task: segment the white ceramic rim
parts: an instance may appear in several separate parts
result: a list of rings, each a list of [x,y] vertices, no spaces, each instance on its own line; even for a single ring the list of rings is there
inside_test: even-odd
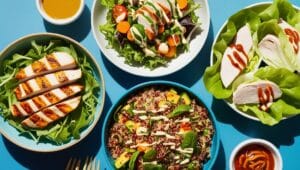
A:
[[[94,29],[95,22],[94,21],[95,15],[94,17],[96,6],[97,5],[99,5],[99,0],[94,0],[92,8],[91,22],[92,24],[92,30],[95,41],[96,39],[97,44],[101,51],[104,55],[106,59],[107,59],[117,67],[122,70],[133,75],[144,77],[160,77],[172,74],[180,70],[191,63],[199,54],[203,47],[206,42],[210,28],[210,12],[208,0],[202,0],[206,2],[205,3],[204,5],[200,7],[200,11],[202,7],[203,8],[206,8],[207,14],[208,25],[207,28],[202,28],[206,31],[201,32],[201,34],[203,33],[205,38],[201,44],[199,44],[199,48],[198,48],[195,56],[187,59],[187,62],[183,64],[177,65],[177,69],[170,71],[161,72],[160,74],[148,74],[146,75],[134,70],[129,70],[123,67],[118,65],[118,62],[115,61],[111,58],[106,56],[109,56],[104,48],[106,48],[102,46],[98,40],[97,36],[97,32],[99,32],[99,29]],[[200,17],[199,16],[201,22],[201,15]],[[97,27],[98,28],[99,28],[98,24]],[[129,67],[133,67],[135,66],[131,66]]]
[[[231,170],[235,170],[234,165],[234,159],[239,150],[246,146],[252,144],[257,144],[262,146],[269,150],[273,155],[274,161],[274,166],[275,170],[282,170],[283,164],[282,158],[280,153],[278,149],[277,149],[275,145],[274,145],[270,142],[266,140],[262,139],[255,138],[253,139],[249,139],[244,141],[240,143],[232,150],[229,161],[229,169]]]
[[[89,58],[93,61],[99,74],[99,76],[101,80],[101,87],[104,89],[101,89],[101,93],[102,97],[101,100],[102,102],[99,109],[99,116],[94,118],[93,122],[85,129],[81,132],[80,137],[80,139],[73,139],[69,142],[65,144],[61,145],[59,145],[55,148],[50,150],[40,150],[32,148],[29,148],[23,145],[19,144],[19,142],[13,138],[12,138],[8,135],[0,128],[0,134],[4,136],[8,140],[21,148],[31,151],[43,153],[57,152],[58,151],[64,150],[71,147],[75,145],[81,141],[92,132],[92,131],[95,127],[99,121],[103,111],[105,99],[105,83],[103,75],[101,68],[97,63],[96,60],[92,54],[83,46],[80,43],[73,39],[64,35],[53,33],[35,33],[33,34],[29,34],[25,36],[21,37],[7,45],[0,53],[0,57],[13,45],[24,40],[25,39],[36,36],[51,36],[60,38],[71,42],[78,46],[86,53],[90,56]],[[82,132],[86,132],[83,135]],[[72,140],[74,140],[73,144]]]
[[[216,43],[220,35],[225,28],[228,22],[228,18],[221,27],[218,32],[216,36],[214,37],[216,37],[213,42],[211,50],[210,59],[210,65],[211,67],[214,63],[214,59],[213,50],[214,46]],[[252,120],[259,121],[261,121],[256,117],[251,115],[244,112],[243,112],[236,107],[235,104],[231,103],[227,102],[229,101],[224,100],[227,105],[231,107],[234,111],[247,118]],[[273,3],[274,2],[268,1],[266,2],[261,2],[252,4],[246,7],[235,12],[236,13],[244,9],[252,8],[255,7],[265,5],[269,5]],[[300,10],[300,8],[294,5],[293,6],[294,8]],[[283,117],[282,120],[289,118],[290,117]]]
[[[36,0],[36,6],[39,12],[45,20],[53,24],[58,25],[65,25],[70,23],[74,21],[82,14],[84,7],[85,3],[84,0],[80,0],[80,4],[79,8],[75,14],[75,15],[72,16],[68,18],[60,19],[56,19],[49,16],[44,10],[42,6],[42,0]]]

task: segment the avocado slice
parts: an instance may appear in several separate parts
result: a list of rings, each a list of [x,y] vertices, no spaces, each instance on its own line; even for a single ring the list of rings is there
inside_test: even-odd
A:
[[[124,151],[126,152],[123,152],[115,161],[115,166],[118,170],[119,169],[125,165],[129,160],[130,158],[130,156],[128,156],[128,152]]]
[[[180,98],[180,96],[178,95],[176,90],[172,88],[167,92],[166,96],[167,94],[167,101],[168,101],[172,103],[177,104]]]
[[[133,133],[135,129],[136,125],[134,121],[129,120],[125,122],[125,125],[131,133]]]
[[[182,93],[180,98],[183,100],[184,104],[189,105],[191,104],[191,100],[189,96],[186,92],[184,92]]]

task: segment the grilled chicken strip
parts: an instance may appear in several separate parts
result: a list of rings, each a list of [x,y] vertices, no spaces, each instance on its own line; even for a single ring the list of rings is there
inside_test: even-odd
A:
[[[81,96],[78,96],[54,105],[44,109],[32,115],[23,121],[22,120],[22,125],[28,127],[33,128],[37,128],[41,129],[44,128],[53,122],[59,120],[59,119],[64,117],[74,110],[78,107],[81,100]]]
[[[283,20],[281,19],[279,23],[279,25],[286,35],[288,36],[290,44],[293,46],[294,52],[298,57],[299,58],[300,58],[300,54],[299,50],[300,46],[300,33],[293,27]]]
[[[252,104],[259,103],[264,104],[274,102],[272,101],[282,96],[282,92],[278,86],[274,83],[270,81],[262,80],[256,82],[243,84],[239,85],[235,92],[233,94],[233,103],[238,104]]]
[[[291,70],[289,71],[294,71],[290,63],[286,57],[281,47],[281,44],[279,38],[271,34],[268,34],[261,40],[258,46],[258,49],[264,61],[265,62],[269,65],[279,68],[285,68]]]
[[[244,26],[238,30],[236,37],[235,42],[228,47],[225,51],[223,55],[221,66],[220,74],[221,78],[223,84],[226,88],[230,86],[231,84],[236,78],[246,67],[248,65],[249,59],[248,55],[253,45],[253,40],[251,34],[250,27],[246,25]]]
[[[18,100],[22,100],[33,96],[42,93],[46,91],[72,83],[76,81],[82,77],[82,73],[80,69],[75,69],[77,70],[69,70],[61,71],[37,77],[33,79],[31,79],[19,84],[15,89],[14,91],[16,96]]]
[[[39,60],[34,62],[30,65],[22,69],[17,73],[15,77],[22,82],[32,78],[38,76],[45,74],[51,73],[56,71],[68,69],[72,69],[76,68],[76,63],[73,57],[67,53],[65,52],[55,52],[50,54],[49,54]]]
[[[36,96],[30,99],[20,102],[18,102],[12,105],[11,108],[12,115],[16,117],[23,117],[32,115],[32,114],[52,105],[62,101],[78,93],[83,90],[83,85],[74,84],[70,85],[59,88],[57,88],[42,94],[38,96]]]

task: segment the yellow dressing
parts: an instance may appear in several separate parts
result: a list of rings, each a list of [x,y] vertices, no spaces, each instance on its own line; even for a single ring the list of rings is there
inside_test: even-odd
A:
[[[53,18],[58,19],[62,19],[72,17],[78,10],[80,6],[81,1],[79,0],[42,0],[42,4],[43,8],[48,15]]]

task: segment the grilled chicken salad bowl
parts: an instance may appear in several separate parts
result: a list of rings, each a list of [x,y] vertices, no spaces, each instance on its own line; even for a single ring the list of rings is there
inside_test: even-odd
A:
[[[0,132],[10,141],[23,148],[34,151],[43,152],[52,152],[67,148],[77,143],[83,138],[89,134],[99,119],[102,111],[104,100],[104,84],[102,74],[100,69],[93,57],[87,50],[74,40],[63,35],[48,33],[40,33],[26,36],[15,41],[2,51],[0,61],[1,66],[0,79]]]
[[[119,68],[132,74],[149,77],[155,77],[170,74],[182,68],[194,59],[198,54],[205,42],[208,33],[210,20],[207,0],[133,0],[117,1],[95,0],[93,5],[92,22],[92,27],[94,36],[101,50],[108,59]]]
[[[114,104],[105,118],[102,133],[102,140],[105,150],[107,169],[150,169],[211,169],[217,156],[219,148],[219,136],[215,118],[211,111],[205,106],[198,96],[182,85],[176,83],[165,81],[153,81],[138,85],[129,90],[119,101]]]
[[[299,73],[300,69],[300,53],[299,49],[300,43],[300,13],[298,8],[294,6],[287,0],[274,0],[274,2],[269,2],[254,4],[242,10],[231,16],[221,29],[213,45],[213,49],[211,55],[211,66],[206,69],[204,76],[204,83],[209,92],[213,94],[216,99],[224,99],[235,111],[248,118],[261,121],[264,124],[272,126],[278,123],[283,119],[296,115],[300,113],[300,77]]]

